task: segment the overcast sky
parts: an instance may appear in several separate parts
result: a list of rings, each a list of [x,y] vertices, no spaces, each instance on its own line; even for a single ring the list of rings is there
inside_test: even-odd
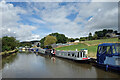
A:
[[[30,40],[34,40],[38,39],[39,40],[49,34],[52,33],[56,32],[64,34],[68,37],[79,38],[84,36],[88,36],[89,32],[94,33],[96,30],[109,29],[117,30],[118,28],[118,3],[116,2],[94,2],[94,0],[89,0],[89,2],[10,2],[0,1],[0,19],[2,18],[0,26],[0,33],[2,30],[2,34],[0,34],[0,38],[2,36],[13,36],[17,38],[17,39],[21,41]]]

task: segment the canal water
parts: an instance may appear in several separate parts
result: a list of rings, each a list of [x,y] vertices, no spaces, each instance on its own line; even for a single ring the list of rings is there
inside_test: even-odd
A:
[[[3,58],[2,63],[2,77],[5,78],[120,78],[120,75],[116,73],[110,72],[105,71],[101,69],[95,67],[90,64],[83,64],[69,60],[55,57],[50,57],[47,55],[37,55],[34,53],[16,53],[16,54],[9,56],[11,57]]]

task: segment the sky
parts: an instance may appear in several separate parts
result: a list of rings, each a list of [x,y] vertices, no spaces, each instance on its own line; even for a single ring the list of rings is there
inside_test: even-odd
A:
[[[0,26],[0,33],[1,31],[0,37],[5,36],[12,36],[16,37],[17,40],[24,41],[39,40],[49,34],[57,32],[65,35],[70,38],[78,38],[86,36],[91,32],[93,35],[94,33],[94,32],[99,30],[108,29],[118,30],[118,3],[116,2],[94,2],[94,0],[89,0],[89,2],[7,2],[2,0],[1,2],[0,0],[0,20],[1,18]]]

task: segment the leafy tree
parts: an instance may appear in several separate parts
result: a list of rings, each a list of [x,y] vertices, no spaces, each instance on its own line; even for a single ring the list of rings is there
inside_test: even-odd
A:
[[[117,34],[117,31],[115,29],[114,33]]]
[[[45,37],[40,40],[41,46],[43,49],[44,47],[44,42],[46,37]]]
[[[107,29],[103,29],[103,38],[108,32],[108,30]]]
[[[2,38],[2,51],[8,50],[6,51],[11,50],[12,50],[16,48],[18,43],[18,42],[14,37],[10,37],[6,36]]]
[[[94,34],[93,39],[97,40],[96,39],[98,38],[97,34]]]
[[[54,33],[48,35],[56,37],[57,41],[56,43],[67,43],[68,39],[64,34]]]
[[[79,40],[79,38],[75,38],[75,40]]]
[[[88,35],[89,40],[90,40],[94,39],[92,37],[92,33],[89,33],[89,37]]]
[[[49,45],[56,43],[57,40],[56,37],[48,35],[48,37],[47,35],[44,42],[44,46]]]
[[[86,40],[85,37],[81,37],[79,41],[85,41]]]
[[[68,41],[70,42],[74,42],[76,40],[72,38],[69,38]]]
[[[113,31],[114,30],[108,29],[108,33],[112,33]]]
[[[31,47],[32,46],[30,42],[20,42],[19,45],[19,47],[23,47],[27,46]]]

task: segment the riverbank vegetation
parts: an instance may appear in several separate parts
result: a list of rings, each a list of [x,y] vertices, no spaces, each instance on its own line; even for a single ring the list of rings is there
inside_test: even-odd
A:
[[[9,56],[12,54],[17,52],[19,50],[17,49],[13,49],[15,50],[5,51],[0,53],[0,56],[4,57]]]

